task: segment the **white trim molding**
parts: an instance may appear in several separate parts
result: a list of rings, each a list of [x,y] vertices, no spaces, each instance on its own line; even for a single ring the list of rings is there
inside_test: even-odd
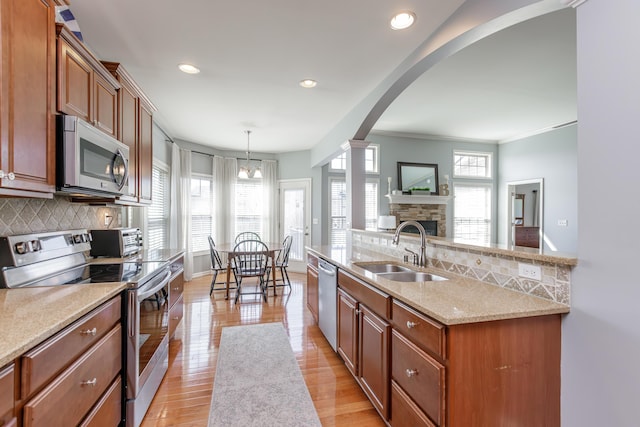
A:
[[[575,8],[586,2],[588,0],[560,0],[560,2],[561,4]]]
[[[426,204],[430,205],[437,204],[447,204],[452,198],[452,196],[423,195],[398,195],[388,194],[384,195],[389,199],[389,204]]]

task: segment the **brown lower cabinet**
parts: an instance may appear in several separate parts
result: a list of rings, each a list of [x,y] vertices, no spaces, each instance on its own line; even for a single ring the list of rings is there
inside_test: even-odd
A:
[[[318,288],[318,258],[310,254],[308,255],[307,282],[307,305],[316,323],[318,322],[319,301]]]
[[[418,426],[458,427],[481,426],[560,426],[560,374],[561,314],[451,325],[446,325],[383,293],[373,285],[339,269],[337,311],[338,353],[384,420],[393,427]]]
[[[184,284],[184,256],[181,256],[170,262],[170,268],[172,275],[170,280],[169,291],[169,338],[173,340],[176,329],[183,317],[184,311],[184,300],[183,296]]]
[[[12,414],[17,420],[6,422],[8,416],[0,414],[0,426],[4,427],[12,422],[24,427],[81,425],[86,426],[118,426],[123,419],[122,346],[122,327],[121,320],[122,298],[118,296],[103,304],[16,359],[15,404],[11,406]],[[0,371],[0,385],[3,397],[6,384],[6,368]],[[0,411],[6,411],[5,407],[0,405]]]
[[[390,298],[368,285],[359,281],[351,276],[339,271],[338,280],[337,324],[338,326],[337,351],[368,397],[383,419],[387,420],[389,416],[389,342],[391,327],[380,314],[385,315],[388,310]],[[376,307],[384,313],[377,313],[370,307]]]

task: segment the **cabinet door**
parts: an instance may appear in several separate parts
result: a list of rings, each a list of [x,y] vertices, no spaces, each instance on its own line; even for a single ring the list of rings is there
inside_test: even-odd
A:
[[[316,323],[318,322],[318,311],[319,307],[318,294],[318,272],[309,266],[307,269],[307,305]]]
[[[139,187],[139,202],[142,203],[150,204],[152,199],[152,167],[153,163],[152,146],[152,129],[153,125],[152,118],[152,110],[141,101],[139,111]]]
[[[4,193],[8,195],[30,195],[29,193],[19,194],[22,190],[48,193],[31,195],[49,197],[55,190],[55,125],[53,111],[55,54],[54,3],[40,0],[24,0],[22,1],[2,1],[0,10],[2,63],[0,72],[2,76],[0,96],[1,103],[0,124],[0,169],[9,177],[0,178],[0,187],[17,191]]]
[[[138,98],[133,89],[128,86],[125,82],[121,80],[121,88],[119,92],[119,123],[118,127],[119,135],[119,140],[129,147],[129,186],[128,184],[129,193],[122,198],[137,202],[138,192],[138,137],[137,133],[138,113]]]
[[[358,342],[357,337],[357,301],[340,289],[338,289],[337,316],[338,331],[337,342],[337,351],[344,361],[347,367],[354,376],[357,376],[357,348]]]
[[[358,376],[364,391],[384,419],[388,421],[389,405],[389,347],[390,325],[371,311],[365,306],[359,303],[359,355]]]
[[[93,121],[94,126],[117,139],[117,127],[116,123],[117,115],[117,93],[116,89],[97,73],[94,73],[94,83],[93,88],[94,92]]]
[[[79,117],[90,123],[92,122],[92,112],[93,70],[89,63],[84,60],[64,39],[58,39],[58,74],[57,78],[58,86],[57,107],[59,111],[69,115],[74,115]]]
[[[15,398],[15,374],[14,365],[12,364],[0,370],[0,396],[3,396],[0,400],[0,426],[2,426],[13,418],[13,414]]]

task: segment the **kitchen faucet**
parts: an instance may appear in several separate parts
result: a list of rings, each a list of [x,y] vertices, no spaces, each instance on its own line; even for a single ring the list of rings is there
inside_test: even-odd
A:
[[[410,224],[416,227],[420,233],[421,243],[418,265],[422,267],[426,267],[426,232],[423,226],[416,221],[410,220],[401,223],[397,228],[393,237],[392,242],[393,245],[398,245],[400,238],[400,231]]]

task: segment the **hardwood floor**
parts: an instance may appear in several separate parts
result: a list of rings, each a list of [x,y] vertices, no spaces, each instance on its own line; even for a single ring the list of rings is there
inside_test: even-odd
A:
[[[161,426],[193,426],[201,427],[207,425],[222,327],[244,324],[275,322],[282,322],[288,333],[293,350],[323,426],[381,426],[385,425],[341,360],[332,350],[306,307],[306,275],[291,273],[292,291],[278,289],[279,295],[274,297],[271,289],[267,303],[262,303],[259,296],[244,296],[241,303],[234,305],[232,297],[228,302],[224,298],[224,292],[218,291],[209,297],[210,275],[184,283],[184,317],[176,332],[175,340],[170,343],[169,369],[142,423],[142,427]]]

